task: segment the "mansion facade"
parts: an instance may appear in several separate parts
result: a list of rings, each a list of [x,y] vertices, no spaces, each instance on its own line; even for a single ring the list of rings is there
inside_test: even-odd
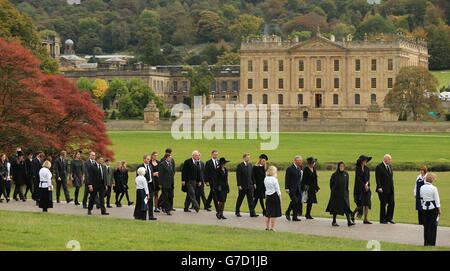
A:
[[[381,39],[374,41],[352,41],[351,37],[337,42],[332,35],[329,40],[319,34],[309,40],[301,42],[295,40],[283,41],[277,36],[263,36],[257,39],[249,40],[242,43],[240,53],[240,65],[220,66],[209,66],[215,78],[210,87],[210,102],[222,105],[231,103],[252,104],[280,104],[280,118],[297,121],[311,119],[338,119],[376,121],[396,121],[398,117],[390,113],[390,109],[384,108],[384,98],[395,82],[395,78],[401,67],[414,65],[428,67],[428,50],[425,42],[408,40],[399,36],[396,40],[386,41]],[[73,67],[61,70],[64,75],[74,80],[84,77],[92,79],[100,78],[110,81],[116,78],[126,79],[141,78],[165,101],[167,107],[189,100],[189,81],[185,78],[182,66],[161,66],[151,67],[138,63],[131,66],[122,64],[117,60],[106,66],[87,69]]]

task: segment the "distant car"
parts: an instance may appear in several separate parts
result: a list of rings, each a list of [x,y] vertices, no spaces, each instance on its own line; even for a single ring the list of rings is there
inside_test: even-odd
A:
[[[439,96],[442,101],[450,101],[450,92],[441,92]]]

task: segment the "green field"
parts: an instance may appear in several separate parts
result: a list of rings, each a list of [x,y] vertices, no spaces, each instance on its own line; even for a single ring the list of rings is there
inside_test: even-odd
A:
[[[0,239],[0,250],[34,250],[38,251],[55,250],[69,250],[65,245],[71,240],[77,240],[80,244],[80,250],[176,250],[183,251],[216,250],[236,251],[253,250],[263,251],[284,250],[367,250],[366,246],[367,242],[348,239],[288,233],[232,228],[216,226],[188,225],[120,219],[67,215],[0,211],[0,235],[6,237]],[[381,242],[381,250],[448,250],[448,248],[436,247],[431,248],[427,247],[397,244]],[[195,234],[186,234],[186,232],[195,232]]]
[[[396,162],[450,162],[450,135],[446,134],[370,134],[350,133],[346,134],[340,133],[280,133],[279,147],[275,150],[267,151],[260,151],[260,140],[174,140],[169,132],[124,132],[111,132],[107,133],[113,142],[116,160],[125,160],[129,163],[137,163],[142,161],[142,155],[157,150],[162,157],[165,148],[170,147],[174,150],[173,155],[175,160],[179,163],[190,157],[192,151],[197,148],[203,155],[203,160],[208,160],[211,149],[219,149],[220,156],[224,156],[234,164],[240,162],[243,152],[250,152],[253,157],[253,162],[263,152],[269,156],[269,160],[275,163],[290,162],[296,154],[300,154],[305,158],[309,156],[315,156],[321,162],[336,162],[341,160],[354,163],[361,153],[374,157],[373,163],[380,161],[385,153],[390,153],[393,158],[394,168]]]
[[[446,86],[450,86],[450,70],[445,70],[443,71],[432,71],[432,74],[438,79],[439,83],[439,88]]]

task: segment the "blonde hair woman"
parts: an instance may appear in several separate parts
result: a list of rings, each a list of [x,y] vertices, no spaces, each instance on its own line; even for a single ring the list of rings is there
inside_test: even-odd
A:
[[[266,230],[274,231],[275,223],[276,218],[282,216],[281,207],[281,195],[280,188],[277,177],[277,168],[274,166],[269,166],[264,180],[264,184],[266,189],[265,193],[266,195],[266,218],[267,216],[266,225]]]
[[[39,178],[40,180],[39,185],[40,199],[39,204],[39,208],[43,208],[43,212],[47,212],[48,208],[53,208],[52,193],[53,188],[52,181],[52,174],[50,170],[51,166],[51,162],[47,160],[43,163],[42,167],[39,172]]]

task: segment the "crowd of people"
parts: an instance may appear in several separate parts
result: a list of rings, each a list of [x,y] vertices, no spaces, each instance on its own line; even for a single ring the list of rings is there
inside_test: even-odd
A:
[[[125,161],[119,161],[113,170],[110,161],[91,151],[87,160],[83,162],[81,151],[76,152],[69,163],[66,151],[62,151],[55,159],[40,152],[24,151],[17,147],[15,155],[8,158],[6,154],[0,154],[0,202],[10,202],[11,185],[14,181],[13,199],[26,201],[28,194],[44,212],[53,207],[53,178],[56,184],[56,203],[60,203],[61,188],[67,203],[74,201],[74,205],[82,205],[90,216],[95,205],[102,215],[108,215],[107,209],[112,208],[111,203],[112,192],[115,192],[115,206],[120,208],[124,195],[129,206],[135,205],[134,218],[142,220],[156,220],[154,212],[161,212],[171,216],[175,210],[173,206],[176,168],[171,149],[167,148],[163,157],[159,161],[157,151],[143,157],[143,163],[138,166],[135,174],[136,192],[136,203],[130,201],[128,184],[129,172]],[[218,150],[211,151],[211,157],[206,163],[201,160],[201,153],[195,150],[190,157],[181,165],[181,190],[187,194],[184,203],[184,212],[200,211],[202,203],[205,211],[211,211],[214,204],[217,219],[228,219],[223,215],[230,187],[228,178],[229,174],[226,157],[219,158]],[[245,197],[251,217],[259,217],[254,208],[259,204],[266,219],[266,230],[275,231],[276,218],[283,216],[281,204],[282,196],[275,166],[268,166],[268,156],[264,154],[260,155],[256,164],[252,166],[250,154],[245,152],[236,168],[236,176],[238,195],[235,207],[235,216],[241,217],[240,209]],[[369,163],[373,157],[362,155],[356,161],[353,195],[356,208],[352,211],[350,207],[349,188],[349,175],[343,162],[338,162],[336,171],[330,177],[330,198],[326,209],[333,217],[332,226],[339,226],[336,219],[338,215],[345,215],[349,227],[355,225],[355,218],[363,218],[363,224],[373,224],[368,219],[368,213],[372,205],[372,200]],[[317,194],[319,190],[316,158],[312,157],[307,158],[305,167],[302,156],[296,154],[292,164],[285,171],[285,191],[290,201],[284,215],[288,221],[302,221],[299,217],[303,215],[303,205],[306,205],[305,219],[312,219],[312,208],[317,202]],[[416,199],[416,209],[418,213],[418,223],[424,226],[424,245],[435,245],[437,228],[441,208],[438,191],[434,184],[437,178],[436,174],[430,172],[423,165],[416,180],[413,192]],[[375,169],[376,190],[380,203],[379,220],[381,224],[395,224],[393,219],[395,205],[392,157],[387,153]],[[74,188],[74,200],[70,196],[67,181],[71,181]],[[84,185],[82,203],[79,202],[80,190]],[[207,196],[205,186],[210,188]]]

